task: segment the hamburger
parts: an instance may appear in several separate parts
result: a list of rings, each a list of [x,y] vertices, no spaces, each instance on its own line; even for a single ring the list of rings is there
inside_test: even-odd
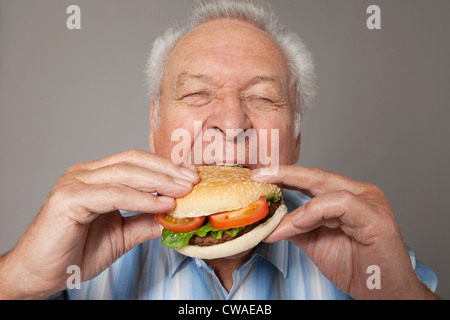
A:
[[[273,231],[287,212],[287,208],[282,199],[282,190],[278,185],[255,181],[250,179],[251,170],[243,167],[225,166],[200,166],[198,169],[201,180],[190,193],[183,197],[176,199],[176,208],[169,212],[157,215],[156,219],[162,228],[162,243],[168,247],[188,256],[205,259],[215,259],[235,255],[253,248]]]

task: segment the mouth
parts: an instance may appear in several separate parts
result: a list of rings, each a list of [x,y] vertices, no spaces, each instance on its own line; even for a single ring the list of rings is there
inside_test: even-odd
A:
[[[215,161],[211,162],[207,161],[203,161],[202,166],[229,166],[245,168],[253,170],[258,168],[259,167],[258,164],[253,164],[234,162],[227,162]]]

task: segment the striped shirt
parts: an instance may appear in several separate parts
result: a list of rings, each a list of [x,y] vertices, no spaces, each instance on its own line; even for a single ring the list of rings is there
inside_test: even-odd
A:
[[[232,289],[227,292],[211,267],[202,260],[185,256],[161,244],[161,238],[140,244],[124,255],[94,279],[81,283],[80,289],[72,289],[64,291],[64,297],[70,299],[184,299],[188,300],[205,299],[261,299],[265,300],[278,299],[351,299],[351,297],[337,289],[320,271],[301,249],[287,241],[280,241],[272,244],[260,243],[249,260],[234,271]],[[437,285],[437,278],[433,271],[416,260],[413,252],[409,250],[412,264],[418,276],[427,287],[434,291]],[[284,200],[290,212],[311,199],[298,192],[285,190]]]

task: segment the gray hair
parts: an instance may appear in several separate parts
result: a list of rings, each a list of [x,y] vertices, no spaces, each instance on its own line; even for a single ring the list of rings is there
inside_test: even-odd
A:
[[[300,38],[297,34],[289,31],[278,22],[278,18],[268,4],[255,0],[196,0],[193,5],[190,13],[185,22],[170,28],[161,36],[155,40],[147,62],[146,71],[149,93],[155,104],[153,119],[153,129],[157,127],[159,123],[161,88],[167,62],[172,50],[181,38],[199,25],[214,19],[227,18],[238,19],[252,24],[266,32],[280,47],[284,55],[290,70],[291,84],[296,88],[295,101],[295,136],[299,135],[302,117],[304,110],[310,107],[315,94],[315,79],[313,59]]]

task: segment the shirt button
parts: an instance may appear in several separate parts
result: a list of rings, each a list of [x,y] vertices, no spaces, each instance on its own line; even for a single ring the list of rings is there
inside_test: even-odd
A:
[[[201,267],[202,266],[201,261],[197,258],[196,257],[195,261],[198,267]]]

